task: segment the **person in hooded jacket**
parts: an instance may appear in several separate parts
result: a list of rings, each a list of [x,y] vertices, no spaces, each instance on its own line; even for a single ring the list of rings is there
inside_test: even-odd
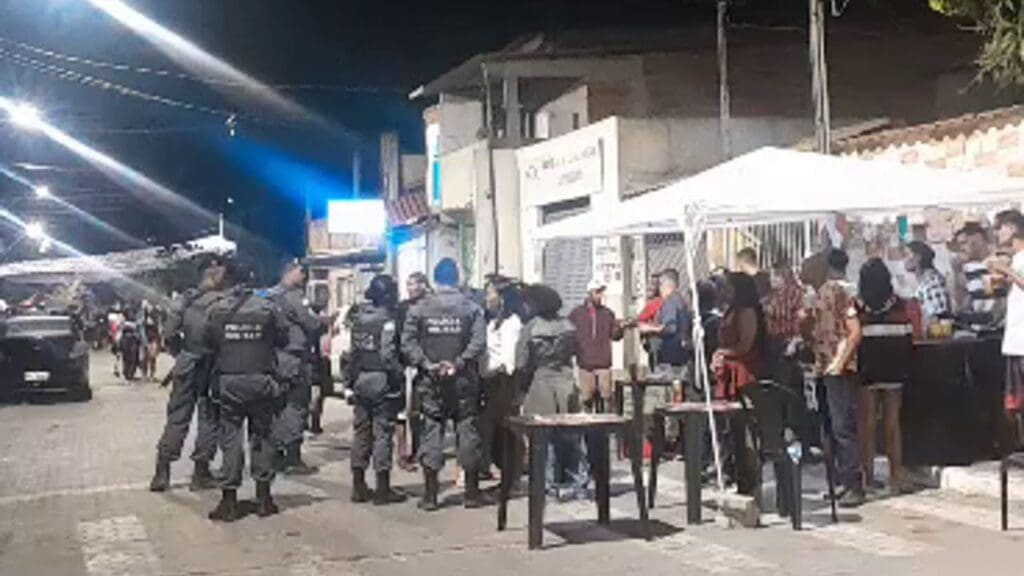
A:
[[[556,291],[544,285],[532,285],[524,288],[523,294],[528,321],[522,333],[523,350],[521,355],[525,380],[529,382],[522,410],[527,415],[546,415],[578,413],[583,409],[579,391],[575,382],[573,365],[577,348],[574,326],[568,319],[558,315],[563,303]],[[549,444],[545,485],[549,495],[566,499],[588,498],[588,465],[582,434],[562,432],[554,436]],[[560,493],[559,475],[563,469],[570,480],[567,490]]]

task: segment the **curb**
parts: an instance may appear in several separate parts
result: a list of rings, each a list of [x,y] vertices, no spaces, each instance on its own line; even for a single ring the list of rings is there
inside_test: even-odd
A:
[[[978,496],[996,499],[1000,499],[999,470],[999,461],[977,463],[967,467],[932,467],[931,472],[935,477],[937,486],[940,490],[968,496]],[[1009,476],[1009,500],[1016,502],[1024,502],[1024,470],[1011,470]]]

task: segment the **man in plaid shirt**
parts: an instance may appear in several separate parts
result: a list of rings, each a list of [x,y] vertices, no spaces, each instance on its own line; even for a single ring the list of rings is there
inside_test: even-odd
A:
[[[926,244],[919,241],[913,241],[906,246],[909,254],[906,263],[906,269],[915,275],[918,285],[914,298],[920,303],[924,317],[924,324],[926,328],[933,321],[942,318],[951,317],[953,312],[948,288],[944,277],[935,269],[934,264],[935,252]]]

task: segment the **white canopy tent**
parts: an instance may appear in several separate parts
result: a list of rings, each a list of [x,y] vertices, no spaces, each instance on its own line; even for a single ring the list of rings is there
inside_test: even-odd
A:
[[[609,212],[591,212],[542,227],[535,233],[537,239],[624,235],[684,231],[686,212],[693,211],[702,215],[705,229],[809,219],[835,213],[862,215],[903,212],[932,207],[959,207],[1002,204],[1024,199],[1024,181],[980,173],[972,173],[824,155],[773,148],[763,148],[661,189],[622,203]]]
[[[214,235],[166,246],[144,248],[97,255],[84,255],[56,258],[21,261],[0,265],[0,280],[38,281],[44,283],[67,283],[71,278],[98,281],[129,277],[134,274],[172,268],[176,264],[206,254],[233,254],[237,249],[236,243],[219,235]]]
[[[624,202],[605,212],[594,211],[542,227],[534,236],[540,241],[561,238],[633,235],[682,231],[687,239],[700,237],[709,229],[814,219],[838,213],[863,216],[912,212],[932,207],[948,208],[991,207],[1024,200],[1024,181],[981,173],[972,173],[824,155],[769,147],[760,149],[658,190]],[[695,264],[700,243],[687,240],[685,244],[687,268],[695,315],[693,336],[696,386],[703,386],[711,433],[719,490],[724,490],[712,401],[703,346],[703,332],[697,299]]]

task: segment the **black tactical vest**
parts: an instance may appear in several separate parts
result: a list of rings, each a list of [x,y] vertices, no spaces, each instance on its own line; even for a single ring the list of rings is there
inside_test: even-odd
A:
[[[220,344],[218,358],[218,366],[220,374],[269,374],[275,369],[274,328],[274,317],[266,301],[250,294],[239,296],[245,300],[241,303],[235,302],[231,309],[223,311],[223,317],[218,314],[214,320],[219,323]]]
[[[471,318],[454,310],[447,312],[439,309],[438,313],[425,314],[421,320],[420,330],[422,349],[429,360],[433,362],[440,362],[444,361],[453,362],[462,354],[468,344],[471,328]]]
[[[203,339],[203,328],[205,324],[207,312],[212,305],[225,295],[221,292],[213,291],[201,293],[189,294],[184,296],[185,300],[184,310],[182,314],[181,327],[183,335],[183,348],[187,351],[194,353],[208,353],[207,347]]]
[[[356,370],[360,372],[387,371],[386,360],[383,356],[383,349],[388,338],[395,339],[395,322],[391,315],[385,310],[371,307],[359,307],[355,312],[351,328],[351,339],[352,357]]]

